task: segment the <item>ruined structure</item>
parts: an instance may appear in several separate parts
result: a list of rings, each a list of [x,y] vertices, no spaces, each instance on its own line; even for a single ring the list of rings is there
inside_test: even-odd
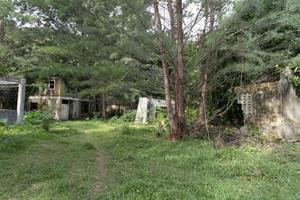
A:
[[[5,77],[7,78],[0,78],[0,84],[1,88],[8,90],[12,88],[16,88],[17,90],[16,101],[16,105],[8,106],[4,106],[5,101],[10,101],[12,100],[8,100],[3,96],[0,97],[0,121],[6,123],[15,123],[15,122],[19,124],[23,123],[24,114],[25,96],[26,84],[26,80],[23,78],[19,79],[15,78],[9,78]],[[9,104],[12,102],[5,102]]]
[[[284,141],[291,142],[300,141],[300,101],[289,79],[294,76],[290,70],[286,69],[279,81],[248,85],[241,86],[234,88],[238,98],[238,103],[242,105],[242,109],[244,114],[244,123],[245,127],[253,127],[261,129],[264,134],[274,139],[280,139]]]
[[[166,103],[164,100],[148,98],[140,98],[137,110],[135,122],[138,123],[146,123],[150,122],[154,120],[156,115],[156,109],[159,108],[166,108]]]
[[[55,120],[62,120],[77,119],[89,117],[93,114],[93,105],[92,107],[93,102],[89,100],[71,97],[66,94],[66,87],[64,81],[60,78],[54,77],[49,80],[47,91],[44,91],[43,95],[30,96],[28,100],[28,106],[30,111],[34,111],[40,109],[43,105],[47,105],[54,113]]]

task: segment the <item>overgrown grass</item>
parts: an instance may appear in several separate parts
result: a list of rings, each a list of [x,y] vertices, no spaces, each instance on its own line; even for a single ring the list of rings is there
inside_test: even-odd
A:
[[[178,142],[168,142],[165,137],[157,138],[154,127],[139,127],[104,123],[97,121],[81,121],[76,122],[55,123],[52,133],[48,134],[39,129],[16,128],[0,132],[0,199],[144,199],[231,199],[289,199],[293,200],[300,199],[300,145],[294,144],[271,146],[250,146],[218,148],[211,142],[190,139]],[[105,166],[99,165],[99,153],[103,154],[105,159],[101,158],[100,162],[105,162]]]
[[[84,134],[69,128],[56,126],[55,132],[49,134],[38,128],[13,128],[1,131],[0,138],[0,199],[88,199],[93,196],[90,189],[93,185],[97,171],[95,159],[96,151],[87,144],[87,140]]]

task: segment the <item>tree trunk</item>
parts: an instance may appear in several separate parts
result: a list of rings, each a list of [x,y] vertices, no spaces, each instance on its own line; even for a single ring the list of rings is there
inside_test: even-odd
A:
[[[5,24],[4,19],[1,19],[0,17],[0,42],[3,41],[5,34]]]
[[[169,122],[170,129],[169,138],[173,140],[173,136],[176,132],[176,121],[174,115],[174,111],[171,99],[170,92],[170,82],[169,71],[168,66],[166,60],[166,55],[165,48],[163,42],[163,35],[161,21],[160,15],[159,13],[158,2],[157,0],[153,0],[153,5],[155,18],[156,28],[157,26],[157,31],[160,37],[159,39],[160,41],[160,58],[162,65],[163,69],[164,85],[165,98],[167,106],[167,111]]]
[[[174,17],[173,2],[172,0],[168,0],[168,3],[167,3],[169,15],[170,21],[171,33],[171,37],[174,41],[175,43],[176,36],[175,21]]]
[[[199,112],[198,132],[200,133],[201,128],[205,125],[206,125],[206,100],[208,81],[210,61],[212,56],[211,57],[212,52],[208,52],[208,55],[207,60],[204,65],[204,70],[203,68],[201,76],[200,93]],[[209,28],[208,33],[214,30],[215,24],[215,15],[214,8],[212,8],[212,5],[211,5],[206,8],[207,15],[206,13],[205,22],[205,27],[209,26]],[[207,34],[204,29],[203,36],[203,41]],[[203,44],[201,41],[200,47],[201,49],[201,44],[203,45],[204,41]]]
[[[206,66],[201,75],[200,93],[199,116],[199,128],[200,128],[206,124],[206,98],[207,88],[208,74],[208,70]]]
[[[177,58],[177,66],[176,87],[176,104],[177,126],[177,131],[175,137],[177,139],[181,139],[185,133],[185,116],[184,109],[185,111],[184,104],[184,93],[183,89],[184,81],[184,61],[183,57],[184,45],[183,22],[183,13],[182,0],[176,0],[176,4],[177,24],[177,37],[178,41]]]
[[[106,94],[107,93],[103,92],[101,94],[101,112],[102,112],[101,116],[104,121],[106,118]]]

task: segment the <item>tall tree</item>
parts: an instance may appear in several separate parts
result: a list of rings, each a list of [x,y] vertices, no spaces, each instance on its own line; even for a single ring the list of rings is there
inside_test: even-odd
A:
[[[186,131],[185,130],[185,116],[184,95],[184,88],[183,90],[184,84],[184,42],[183,21],[183,7],[182,0],[176,0],[176,15],[177,23],[176,25],[178,45],[177,54],[177,64],[176,69],[177,67],[176,80],[176,103],[177,125],[177,131],[175,137],[178,138],[182,138]]]
[[[171,139],[176,132],[177,134],[177,124],[176,119],[174,115],[174,111],[172,103],[172,101],[170,93],[170,81],[169,70],[167,60],[166,48],[164,45],[164,37],[165,37],[162,29],[161,18],[159,11],[158,1],[157,0],[153,0],[153,4],[155,19],[157,30],[159,36],[160,54],[160,59],[162,64],[163,70],[164,84],[165,98],[167,105],[167,110],[170,128],[170,133]]]

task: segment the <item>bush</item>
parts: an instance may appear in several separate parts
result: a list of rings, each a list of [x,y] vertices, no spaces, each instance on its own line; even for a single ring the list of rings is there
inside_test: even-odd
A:
[[[187,107],[185,111],[185,114],[187,121],[193,122],[191,121],[197,121],[198,119],[198,108],[196,107]]]
[[[101,116],[99,112],[93,112],[93,119],[99,119]]]
[[[157,125],[157,137],[163,136],[162,135],[167,133],[169,128],[169,121],[167,115],[167,111],[164,109],[158,108],[156,111],[156,117],[155,121]]]
[[[110,123],[117,123],[121,121],[118,116],[113,116],[115,117],[111,117],[109,120]]]
[[[30,125],[41,125],[44,130],[49,131],[50,127],[50,125],[54,122],[52,114],[52,112],[48,111],[40,111],[36,112],[29,112],[25,114],[25,124]]]
[[[135,111],[131,111],[127,112],[118,119],[122,120],[124,122],[134,122],[135,120],[136,115],[136,111],[134,110]]]
[[[0,127],[5,127],[6,125],[6,123],[1,121],[0,119]]]

